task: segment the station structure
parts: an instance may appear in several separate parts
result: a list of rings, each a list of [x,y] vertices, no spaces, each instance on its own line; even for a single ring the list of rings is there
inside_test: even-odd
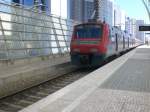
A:
[[[15,108],[20,109],[19,112],[149,112],[150,110],[150,47],[146,45],[140,46],[134,49],[105,65],[95,70],[82,78],[59,90],[26,107],[22,108],[23,105],[20,106],[19,103],[9,102],[1,102],[5,98],[12,95],[31,87],[36,86],[42,83],[57,77],[71,72],[77,68],[70,64],[69,45],[70,47],[70,38],[72,34],[74,24],[75,26],[78,22],[71,20],[61,18],[54,15],[46,15],[41,12],[34,11],[26,8],[20,5],[13,4],[2,2],[0,2],[0,108],[0,112],[14,112],[5,107],[11,107]],[[25,103],[30,103],[30,101],[21,101]]]

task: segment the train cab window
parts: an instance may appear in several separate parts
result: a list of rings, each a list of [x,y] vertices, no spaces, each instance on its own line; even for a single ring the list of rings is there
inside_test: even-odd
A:
[[[75,33],[77,38],[82,38],[80,39],[87,38],[100,38],[102,35],[102,26],[98,25],[83,25],[85,26],[81,26],[77,27]]]

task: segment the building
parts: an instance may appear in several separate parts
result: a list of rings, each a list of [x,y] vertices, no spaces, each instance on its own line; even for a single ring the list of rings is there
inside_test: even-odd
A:
[[[87,19],[90,19],[94,11],[94,0],[68,0],[68,11],[69,17],[67,18],[72,19],[76,21],[85,22],[89,20]]]
[[[95,11],[96,14],[96,17],[100,19],[101,21],[105,21],[106,22],[110,25],[112,26],[113,22],[112,24],[113,16],[113,1],[111,0],[68,0],[69,8],[68,10],[69,18],[77,21],[83,21],[81,22],[85,21],[84,22],[91,18],[94,12],[95,9],[96,13]]]
[[[109,0],[100,0],[99,7],[99,17],[101,21],[105,21],[107,23],[111,26],[113,25],[113,1]]]
[[[144,42],[144,32],[140,32],[139,30],[139,26],[142,25],[144,25],[144,20],[136,20],[136,38],[139,39]]]
[[[51,7],[50,9],[51,4],[51,0],[12,0],[12,2],[24,5],[26,7],[30,8],[34,10],[35,8],[37,10],[38,8],[38,11],[46,12],[46,14],[50,14],[51,12]]]
[[[131,38],[136,38],[136,19],[133,19],[132,17],[131,22]]]
[[[113,26],[116,26],[120,28],[121,30],[121,17],[122,13],[121,15],[121,10],[119,6],[115,5],[114,4],[113,13]]]
[[[125,22],[125,31],[130,34],[131,32],[131,21],[129,17],[126,17]]]
[[[126,12],[123,10],[121,10],[121,30],[125,31],[125,27],[126,17]]]
[[[84,21],[84,0],[70,0],[68,1],[69,7],[69,19],[72,19],[76,21]]]
[[[113,6],[114,2],[110,0],[108,0],[107,7],[108,11],[107,20],[106,20],[111,27],[113,24]]]
[[[138,38],[136,36],[138,35],[136,34],[137,32],[136,19],[131,18],[127,17],[125,23],[125,31],[130,34],[130,37],[133,38]]]
[[[84,21],[88,21],[88,18],[89,20],[94,12],[94,1],[92,0],[85,0],[84,3],[84,10],[83,14],[84,12],[83,17],[84,15],[83,19]]]

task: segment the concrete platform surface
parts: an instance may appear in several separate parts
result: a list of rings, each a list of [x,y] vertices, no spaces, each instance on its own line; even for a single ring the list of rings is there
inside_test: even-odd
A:
[[[102,67],[93,72],[79,80],[73,83],[51,95],[28,107],[20,111],[21,112],[150,112],[150,47],[145,46],[141,46],[133,50],[117,59]]]

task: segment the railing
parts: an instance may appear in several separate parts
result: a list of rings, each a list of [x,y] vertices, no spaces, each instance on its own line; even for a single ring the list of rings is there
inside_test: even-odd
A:
[[[68,52],[69,52],[70,39],[72,34],[73,25],[78,23],[71,20],[61,19],[63,18],[53,16],[49,16],[42,13],[35,12],[28,9],[26,9],[18,5],[16,5],[5,3],[0,2],[0,60],[7,60],[23,58],[27,58],[41,56],[45,56],[57,54],[64,54]]]

